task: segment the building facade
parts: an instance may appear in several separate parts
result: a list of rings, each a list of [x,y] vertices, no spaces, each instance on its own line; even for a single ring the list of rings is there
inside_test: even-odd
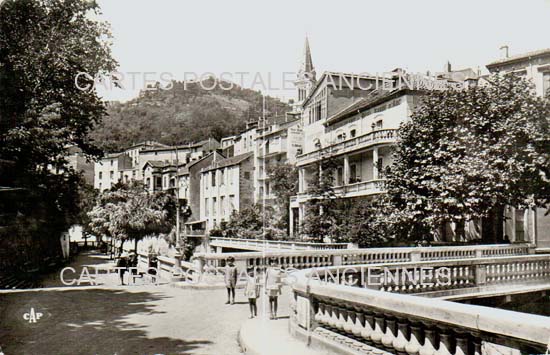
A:
[[[200,209],[200,219],[205,222],[205,226],[207,230],[218,228],[224,223],[228,221],[233,211],[239,211],[242,206],[251,206],[254,201],[254,185],[253,181],[254,173],[254,152],[249,152],[243,154],[220,159],[217,155],[209,166],[201,171],[200,186],[200,194],[201,198]]]

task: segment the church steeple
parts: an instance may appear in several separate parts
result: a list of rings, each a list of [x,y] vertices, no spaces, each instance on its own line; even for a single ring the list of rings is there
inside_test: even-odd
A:
[[[297,78],[295,84],[298,94],[297,102],[295,104],[295,111],[301,111],[301,106],[303,102],[306,98],[310,90],[316,82],[316,72],[313,64],[308,36],[306,35],[304,46],[304,50],[303,57],[301,63],[300,68],[297,74]]]
[[[313,75],[312,79],[315,80],[315,69],[314,69],[312,60],[310,47],[309,42],[307,35],[306,35],[304,47],[304,58],[302,66],[300,72],[313,74]]]

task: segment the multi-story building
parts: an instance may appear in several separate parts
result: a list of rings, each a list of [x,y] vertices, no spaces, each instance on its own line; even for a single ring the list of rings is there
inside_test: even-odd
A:
[[[274,201],[275,197],[271,188],[271,183],[269,175],[270,169],[279,164],[295,164],[297,155],[302,153],[303,145],[303,133],[301,120],[291,116],[283,121],[269,125],[262,129],[256,138],[254,159],[255,165],[254,188],[255,188],[254,201],[267,205],[272,205]]]
[[[179,198],[185,200],[191,211],[191,215],[188,219],[188,223],[196,223],[201,221],[201,179],[202,171],[210,166],[215,161],[219,161],[226,158],[217,150],[197,160],[192,161],[179,169],[178,170],[179,192]]]
[[[95,164],[94,187],[102,191],[110,188],[117,182],[142,181],[152,190],[173,188],[176,183],[176,164],[180,167],[199,159],[218,148],[219,142],[213,138],[196,143],[176,146],[169,146],[155,142],[148,141],[134,145],[122,152],[107,155]],[[148,161],[152,163],[147,165]]]
[[[132,160],[126,153],[113,153],[106,155],[97,162],[95,163],[94,172],[94,188],[98,189],[101,191],[111,189],[115,184],[123,179],[123,172],[131,171],[132,167]]]
[[[216,155],[210,166],[201,171],[200,188],[200,219],[205,222],[205,226],[207,230],[219,227],[225,222],[229,221],[231,214],[234,210],[238,210],[243,206],[251,206],[254,201],[254,185],[253,181],[254,175],[254,152],[250,152],[221,159]]]
[[[491,63],[486,66],[490,72],[499,72],[505,74],[513,73],[531,81],[534,85],[536,94],[540,96],[544,96],[549,94],[550,84],[550,48],[512,56],[508,56],[507,51],[505,57]],[[550,235],[547,230],[550,230],[550,216],[545,215],[547,209],[520,209],[512,207],[508,207],[505,212],[504,233],[513,241],[530,241],[534,243],[539,247],[550,247]]]

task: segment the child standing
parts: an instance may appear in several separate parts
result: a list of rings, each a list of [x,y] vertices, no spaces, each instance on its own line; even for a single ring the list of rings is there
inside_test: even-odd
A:
[[[270,319],[277,319],[278,301],[278,296],[281,295],[281,291],[282,283],[281,279],[282,275],[280,268],[276,267],[276,259],[272,257],[269,261],[269,266],[266,271],[265,276],[264,285],[265,283],[265,292],[269,298],[270,310]]]
[[[260,278],[258,274],[258,269],[251,267],[248,271],[246,284],[245,289],[245,297],[247,297],[249,302],[250,312],[250,319],[254,318],[257,314],[257,306],[256,301],[260,294]]]
[[[234,304],[235,298],[235,289],[237,281],[237,269],[234,264],[235,260],[231,255],[227,260],[227,262],[224,275],[225,283],[227,290],[227,300],[226,304]]]

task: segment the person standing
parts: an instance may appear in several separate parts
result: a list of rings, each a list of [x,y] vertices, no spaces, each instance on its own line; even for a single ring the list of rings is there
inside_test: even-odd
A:
[[[234,304],[235,300],[235,289],[237,281],[237,269],[234,264],[235,260],[231,255],[227,260],[225,268],[225,272],[224,277],[227,290],[227,300],[226,304]]]
[[[270,310],[270,319],[277,319],[278,301],[278,297],[281,293],[282,282],[281,281],[281,272],[280,268],[276,267],[276,262],[275,258],[270,258],[269,262],[269,266],[266,271],[264,284],[266,293],[269,298]]]
[[[258,274],[258,268],[250,267],[248,271],[246,284],[245,289],[245,296],[248,298],[250,310],[250,319],[254,318],[257,314],[257,299],[260,295],[260,278]]]
[[[127,270],[128,266],[128,256],[126,252],[125,252],[120,255],[120,256],[117,262],[117,266],[119,273],[121,285],[125,285],[124,282],[124,275]]]

